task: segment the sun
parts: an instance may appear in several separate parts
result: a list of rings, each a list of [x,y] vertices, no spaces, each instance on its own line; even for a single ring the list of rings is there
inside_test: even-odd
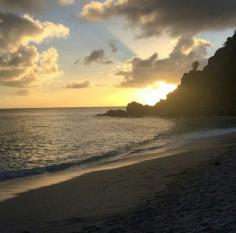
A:
[[[177,85],[164,82],[160,81],[162,82],[157,82],[150,86],[144,88],[138,91],[136,97],[137,95],[137,101],[143,104],[154,105],[162,99],[166,99],[166,98],[169,93],[174,91],[177,87]]]

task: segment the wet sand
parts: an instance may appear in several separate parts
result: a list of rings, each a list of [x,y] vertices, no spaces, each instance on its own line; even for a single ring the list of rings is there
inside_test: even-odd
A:
[[[159,158],[108,170],[92,172],[62,183],[23,193],[12,199],[0,202],[0,233],[17,232],[64,233],[71,232],[100,233],[133,232],[138,233],[144,232],[148,233],[155,232],[187,232],[236,232],[236,134],[231,135],[205,139],[184,147],[182,152],[177,152],[171,156]]]

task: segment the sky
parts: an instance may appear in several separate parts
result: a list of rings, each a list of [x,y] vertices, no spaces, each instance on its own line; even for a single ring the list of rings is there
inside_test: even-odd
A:
[[[207,63],[207,58],[213,55],[216,50],[223,45],[227,37],[233,34],[236,24],[236,4],[235,0],[218,1],[214,0],[148,0],[102,0],[98,1],[82,0],[0,0],[0,108],[25,108],[60,107],[115,106],[123,106],[132,101],[153,105],[177,87],[184,72],[190,72],[193,61],[199,61],[201,70]]]

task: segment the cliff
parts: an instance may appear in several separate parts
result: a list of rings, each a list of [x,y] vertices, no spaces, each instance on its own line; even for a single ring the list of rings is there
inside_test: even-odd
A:
[[[223,47],[216,51],[215,55],[208,60],[208,63],[202,71],[198,71],[193,65],[193,70],[188,73],[185,73],[182,78],[181,83],[176,90],[168,95],[166,100],[163,100],[152,107],[150,106],[144,106],[135,102],[128,105],[126,110],[124,116],[136,116],[155,115],[172,117],[179,116],[236,116],[236,31],[233,36],[228,38]],[[113,111],[113,116],[115,115]]]

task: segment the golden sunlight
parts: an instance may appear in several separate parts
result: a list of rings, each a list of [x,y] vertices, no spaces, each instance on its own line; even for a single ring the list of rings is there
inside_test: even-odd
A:
[[[177,87],[178,86],[174,84],[170,84],[162,81],[161,82],[157,82],[151,86],[146,87],[142,89],[137,92],[136,97],[137,101],[143,104],[154,105],[162,99],[166,99],[166,98],[169,93],[174,91]]]

